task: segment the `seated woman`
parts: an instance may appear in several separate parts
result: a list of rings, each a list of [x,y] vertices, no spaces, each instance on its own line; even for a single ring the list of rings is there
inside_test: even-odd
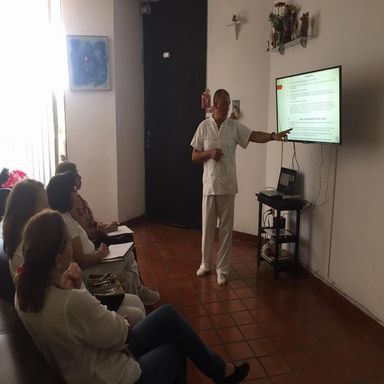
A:
[[[31,179],[27,179],[18,182],[11,191],[7,203],[3,226],[4,250],[7,254],[9,258],[9,264],[11,276],[15,280],[18,268],[23,264],[24,260],[22,250],[22,233],[26,223],[34,214],[39,212],[48,207],[47,195],[42,183]],[[119,312],[129,317],[132,322],[136,323],[145,317],[145,309],[140,299],[135,295],[127,295],[126,293],[119,306]],[[75,279],[81,279],[81,270],[77,264],[73,263],[68,271],[66,275]]]
[[[59,163],[56,169],[56,174],[63,173],[69,171],[73,172],[76,177],[75,184],[77,193],[75,194],[73,206],[71,210],[71,215],[82,227],[86,231],[88,238],[96,244],[101,243],[104,239],[106,233],[116,231],[118,226],[116,221],[106,224],[101,222],[97,222],[94,218],[92,211],[87,203],[78,192],[82,185],[82,179],[78,172],[76,165],[73,162],[67,161]],[[132,242],[132,239],[127,240]]]
[[[108,248],[103,242],[97,251],[94,245],[89,239],[85,231],[72,216],[71,212],[76,194],[75,180],[75,176],[71,171],[54,175],[48,184],[47,189],[48,198],[50,207],[60,212],[66,224],[72,240],[74,259],[83,269],[92,267],[98,264],[108,253]],[[131,252],[128,256],[124,270],[119,273],[119,278],[124,285],[126,292],[138,295],[142,301],[144,305],[151,305],[158,301],[160,297],[158,293],[144,286],[139,276],[137,264]]]
[[[42,183],[32,179],[27,179],[18,182],[14,187],[8,197],[3,222],[3,228],[4,250],[7,254],[9,258],[9,266],[12,279],[14,280],[17,269],[23,263],[21,237],[23,229],[26,223],[35,213],[39,212],[43,209],[48,207],[47,195]]]
[[[114,312],[110,312],[85,290],[71,289],[63,289],[64,273],[72,261],[72,241],[67,235],[65,224],[59,212],[45,211],[33,217],[26,226],[23,237],[24,267],[17,278],[16,293],[16,309],[21,320],[49,364],[60,372],[66,383],[84,383],[165,384],[186,383],[186,357],[190,358],[204,374],[218,384],[239,384],[248,374],[249,366],[246,362],[237,367],[223,361],[222,358],[208,348],[188,324],[171,306],[167,305],[158,308],[138,324],[132,327],[124,318]]]

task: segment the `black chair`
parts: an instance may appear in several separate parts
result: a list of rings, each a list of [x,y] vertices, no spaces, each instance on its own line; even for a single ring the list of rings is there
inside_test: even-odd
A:
[[[0,298],[5,300],[9,302],[12,306],[14,302],[14,297],[15,291],[13,281],[10,274],[8,257],[3,249],[3,239],[0,239]]]
[[[6,188],[0,188],[0,221],[3,216],[4,216],[6,201],[11,191],[10,189]]]
[[[55,372],[51,368],[44,359],[30,336],[19,319],[15,310],[11,305],[0,298],[0,382],[10,384],[50,383],[51,384],[64,384],[63,379]]]

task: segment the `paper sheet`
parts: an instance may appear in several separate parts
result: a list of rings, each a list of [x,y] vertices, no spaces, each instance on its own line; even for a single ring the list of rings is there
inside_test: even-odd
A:
[[[115,236],[125,234],[132,234],[134,233],[131,229],[124,225],[120,226],[118,226],[118,230],[116,231],[115,231],[105,234],[110,237],[112,236]]]
[[[118,261],[123,259],[125,254],[132,248],[134,244],[133,242],[129,242],[129,243],[118,244],[114,244],[109,246],[109,254],[104,257],[100,262],[102,263],[105,262]]]

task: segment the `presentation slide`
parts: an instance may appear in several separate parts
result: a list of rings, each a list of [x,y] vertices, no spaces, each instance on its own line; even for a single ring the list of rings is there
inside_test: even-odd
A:
[[[287,140],[294,141],[336,143],[340,143],[340,67],[327,69],[278,79],[276,79],[276,94],[278,129],[279,132],[287,129],[293,128]]]

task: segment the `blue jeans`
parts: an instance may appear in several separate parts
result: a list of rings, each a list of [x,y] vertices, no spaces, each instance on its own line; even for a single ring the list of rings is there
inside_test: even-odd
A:
[[[212,378],[216,384],[224,380],[225,372],[225,364],[222,358],[208,348],[181,315],[170,305],[163,305],[155,310],[144,319],[133,327],[128,338],[128,349],[136,358],[142,370],[142,374],[139,383],[146,384],[182,384],[186,383],[186,357],[189,357],[202,372],[208,377]]]

